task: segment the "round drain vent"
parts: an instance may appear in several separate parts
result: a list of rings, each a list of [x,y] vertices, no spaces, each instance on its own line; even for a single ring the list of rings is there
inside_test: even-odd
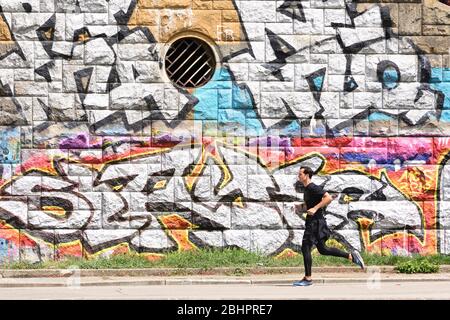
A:
[[[211,78],[215,70],[216,63],[214,54],[211,48],[206,42],[194,37],[185,37],[177,40],[172,44],[167,52],[165,59],[165,69],[168,76],[172,82],[181,87],[186,88],[195,88],[200,87],[207,83]]]

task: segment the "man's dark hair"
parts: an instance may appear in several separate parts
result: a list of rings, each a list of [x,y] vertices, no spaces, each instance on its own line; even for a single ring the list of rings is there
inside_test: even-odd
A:
[[[313,171],[310,167],[304,166],[303,166],[299,169],[302,170],[303,168],[303,173],[309,176],[309,178],[313,178],[312,177],[314,173]]]

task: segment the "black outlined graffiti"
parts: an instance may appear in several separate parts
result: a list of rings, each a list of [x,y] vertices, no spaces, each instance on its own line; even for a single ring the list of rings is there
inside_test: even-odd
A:
[[[300,1],[289,0],[275,5],[269,1],[260,1],[261,8],[268,16],[281,17],[261,30],[248,24],[243,15],[242,3],[232,3],[242,24],[242,38],[248,48],[230,53],[224,48],[222,66],[236,72],[234,63],[247,62],[251,65],[249,79],[259,78],[263,80],[295,83],[295,87],[270,100],[266,106],[266,99],[259,100],[261,93],[257,87],[239,79],[234,85],[248,85],[257,115],[263,129],[274,125],[265,109],[275,106],[283,118],[290,115],[285,106],[287,102],[299,122],[308,126],[312,119],[331,119],[330,123],[324,121],[325,130],[320,134],[330,137],[356,123],[367,120],[371,113],[377,112],[399,120],[409,126],[419,126],[435,118],[439,120],[445,97],[443,93],[429,87],[431,67],[424,53],[419,50],[409,38],[395,35],[388,7],[375,5],[359,13],[356,1],[337,1],[332,7],[341,14],[330,17],[327,21],[323,21],[323,8],[327,8],[327,3],[311,5]],[[73,79],[63,81],[76,82],[75,87],[45,102],[49,108],[59,108],[58,104],[74,104],[75,111],[71,121],[88,121],[92,133],[98,135],[129,135],[139,133],[135,127],[147,130],[152,122],[161,120],[169,128],[175,128],[181,120],[185,120],[198,102],[190,93],[169,85],[149,85],[146,81],[162,83],[158,76],[161,71],[161,46],[147,27],[127,25],[138,8],[138,0],[121,3],[111,2],[109,7],[106,1],[98,4],[101,8],[112,8],[110,13],[117,28],[104,29],[82,23],[77,17],[86,11],[86,4],[75,5],[63,1],[57,5],[54,13],[49,12],[41,24],[34,32],[50,62],[40,57],[39,62],[35,67],[35,73],[49,83],[60,82],[53,78],[53,69],[62,61],[63,71],[67,66],[67,60],[79,59],[82,51],[88,53],[86,63],[79,61],[79,68],[72,71]],[[389,89],[376,75],[376,63],[371,61],[362,72],[357,65],[360,55],[370,57],[377,54],[385,54],[384,60],[397,65],[402,76],[395,87]],[[126,50],[126,44],[136,41],[147,46],[146,68],[150,68],[152,79],[144,79],[150,73],[139,68],[141,61],[124,61],[117,53]],[[366,91],[375,98],[358,102],[357,106],[351,105],[340,112],[337,92],[343,91],[343,95],[358,94]],[[324,76],[321,100],[317,102],[317,86],[304,87],[310,74],[325,67],[326,71]],[[323,53],[345,61],[345,68],[334,74],[327,62],[321,63],[319,57]],[[12,39],[7,46],[1,45],[7,56],[15,53],[18,46],[6,20],[2,17],[6,28]],[[65,32],[62,21],[65,9],[70,16],[66,22],[71,34],[63,41],[62,36]],[[169,90],[181,105],[176,108],[166,101],[165,95]],[[396,49],[401,44],[403,51],[414,50],[416,54],[399,55]],[[53,120],[52,128],[64,129],[64,125],[58,123],[68,120]],[[20,2],[26,12],[36,10],[25,2]],[[100,68],[106,79],[93,79],[92,74],[97,75]],[[91,76],[83,75],[81,86],[79,74],[93,68]],[[14,30],[21,37],[29,29],[25,24],[23,30]],[[302,40],[302,35],[316,38],[311,42]],[[260,48],[262,42],[260,32],[264,33],[265,50]],[[21,49],[17,53],[25,60],[25,55]],[[115,123],[102,128],[112,118]],[[293,25],[293,30],[285,28],[291,21]],[[307,101],[311,97],[316,100],[312,105]],[[110,104],[112,111],[104,107]],[[307,91],[312,96],[306,97]]]
[[[135,250],[151,251],[153,248],[139,248],[139,232],[150,229],[163,231],[159,216],[175,213],[187,218],[196,228],[190,231],[190,237],[200,246],[210,246],[218,232],[223,234],[225,247],[232,242],[233,236],[246,230],[257,237],[251,238],[252,246],[261,248],[266,241],[269,234],[276,234],[281,243],[266,248],[266,254],[277,254],[288,248],[298,251],[298,240],[304,227],[304,222],[296,211],[303,198],[296,174],[300,166],[307,165],[319,172],[324,164],[324,159],[318,155],[308,155],[274,170],[269,170],[259,159],[238,150],[219,145],[211,147],[180,146],[168,151],[138,158],[140,161],[132,166],[124,159],[106,164],[98,171],[86,166],[84,170],[92,173],[91,185],[72,181],[65,173],[67,166],[84,166],[65,159],[54,159],[54,166],[57,176],[36,172],[15,178],[1,189],[3,195],[0,199],[1,218],[17,228],[30,229],[31,234],[49,240],[53,231],[47,235],[45,229],[54,228],[55,232],[65,231],[64,241],[81,240],[93,252],[121,242],[129,243]],[[323,185],[325,189],[337,197],[328,207],[326,218],[334,233],[334,237],[351,249],[364,250],[364,244],[360,238],[359,218],[372,219],[370,234],[372,242],[384,235],[403,230],[421,238],[423,234],[422,214],[418,206],[409,200],[391,184],[384,174],[380,179],[355,171],[343,171],[325,176],[315,176],[315,182]],[[396,210],[381,205],[382,201],[396,201]],[[255,174],[246,176],[247,166],[254,168]],[[175,250],[175,246],[171,245],[160,250]],[[85,237],[86,231],[92,241],[76,237]],[[205,232],[211,232],[213,238],[209,239]],[[27,198],[33,205],[27,209]],[[96,232],[100,234],[101,241],[94,236]],[[172,243],[166,234],[166,243]],[[202,235],[202,242],[195,234]],[[233,244],[245,248],[244,244]],[[249,183],[243,182],[248,177]]]
[[[352,1],[342,1],[337,4],[349,19],[336,17],[329,22],[337,36],[325,37],[325,31],[316,31],[323,39],[309,45],[298,46],[294,37],[302,34],[301,26],[306,30],[311,27],[311,21],[316,21],[319,26],[323,21],[314,16],[309,16],[314,10],[307,8],[304,21],[293,18],[294,32],[285,30],[280,34],[275,33],[265,34],[271,44],[277,36],[279,44],[282,40],[285,48],[291,48],[288,55],[282,58],[288,63],[279,65],[268,63],[262,64],[266,69],[271,70],[271,75],[280,81],[286,81],[285,76],[294,64],[296,68],[296,86],[303,91],[299,79],[306,81],[308,75],[326,65],[316,63],[315,70],[305,68],[301,66],[297,67],[298,55],[312,53],[332,54],[336,58],[342,55],[342,70],[335,74],[336,70],[326,70],[323,92],[328,98],[316,107],[315,113],[295,111],[300,121],[316,118],[333,119],[332,124],[325,123],[324,136],[331,137],[342,130],[350,128],[356,123],[367,120],[372,113],[380,113],[411,126],[420,126],[435,118],[439,120],[440,111],[443,107],[443,94],[429,87],[430,78],[423,76],[431,73],[430,63],[420,49],[407,37],[401,37],[393,32],[389,9],[384,6],[375,5],[361,12],[357,12],[357,3]],[[387,55],[391,64],[396,64],[399,68],[398,72],[403,74],[394,87],[388,89],[384,80],[377,77],[377,63],[369,61],[361,71],[361,66],[354,67],[355,61],[361,61],[358,56],[374,57],[381,52]],[[348,106],[349,110],[344,110],[349,119],[339,119],[334,110],[339,101],[331,100],[331,92],[335,92],[336,88],[342,88],[344,95],[356,92],[360,96],[368,87],[373,98],[358,102],[357,106]],[[307,108],[303,100],[295,96],[297,88],[289,100],[283,94],[277,98],[273,97],[267,105],[262,100],[259,107],[265,115],[264,109],[275,108],[279,111],[287,100],[292,109],[297,105],[302,105]],[[416,53],[415,55],[399,55],[395,49],[400,45]],[[316,86],[312,85],[311,93],[317,102]],[[276,57],[285,51],[275,52],[277,48],[272,45],[273,55]],[[265,58],[261,55],[254,58],[254,64]],[[230,65],[235,61],[239,61],[239,57],[230,60]],[[258,41],[250,41],[250,45],[258,45]],[[259,91],[252,91],[256,95],[261,95]],[[250,34],[250,38],[256,37],[256,34]],[[331,49],[321,49],[325,45]],[[271,9],[268,4],[267,15]],[[275,81],[268,77],[266,81]],[[249,30],[254,30],[250,23]],[[315,65],[307,60],[307,64]],[[409,75],[404,79],[404,73]],[[244,26],[248,23],[244,20]],[[336,81],[342,81],[340,85]],[[348,100],[353,101],[352,96]],[[328,88],[331,84],[333,89]],[[264,116],[261,121],[265,122]],[[418,70],[412,72],[407,70]],[[304,124],[308,126],[308,121]]]
[[[285,0],[281,6],[277,8],[277,12],[278,11],[301,22],[306,22],[305,16],[301,2],[302,1],[292,0]]]

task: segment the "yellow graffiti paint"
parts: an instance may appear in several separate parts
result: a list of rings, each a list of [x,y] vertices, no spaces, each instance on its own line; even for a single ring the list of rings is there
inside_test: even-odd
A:
[[[112,255],[118,252],[125,253],[130,253],[131,251],[129,244],[124,242],[101,250],[91,254],[84,249],[83,248],[84,253],[83,255],[88,259],[95,259],[100,257],[101,255],[110,254]]]
[[[345,194],[343,199],[345,203],[348,203],[354,200],[351,196],[346,195]]]
[[[275,256],[275,259],[283,259],[290,258],[294,257],[299,256],[299,253],[298,253],[293,250],[289,248],[287,248],[282,251],[282,252]]]
[[[156,190],[165,188],[167,184],[167,180],[162,180],[158,182],[154,185],[153,189],[155,189]]]
[[[123,185],[115,185],[117,186],[113,186],[112,189],[115,191],[120,191],[123,187]]]
[[[215,156],[215,162],[218,163],[219,167],[222,173],[222,180],[220,185],[219,188],[218,186],[219,190],[224,188],[225,187],[231,182],[232,178],[232,174],[228,167],[223,161],[221,157],[219,157]]]
[[[185,177],[185,185],[189,192],[191,192],[196,181],[203,170],[206,160],[207,156],[205,147],[203,145],[202,149],[202,153],[200,158],[196,165],[194,167],[192,171],[189,175]]]
[[[198,250],[197,246],[190,241],[189,238],[189,231],[187,230],[166,230],[167,234],[177,243],[179,252],[183,251],[194,250]]]
[[[189,192],[192,191],[195,184],[199,178],[203,170],[208,159],[212,159],[218,166],[222,173],[222,177],[220,185],[218,187],[219,190],[227,186],[232,180],[232,174],[228,167],[224,162],[222,156],[220,155],[216,144],[212,143],[207,146],[208,147],[203,146],[202,151],[201,157],[189,175],[185,177],[185,185]]]
[[[67,212],[66,211],[65,209],[59,206],[43,206],[42,209],[46,213],[56,217],[57,218],[63,218],[65,217]]]
[[[366,228],[367,229],[360,229],[360,237],[363,243],[364,247],[366,250],[371,247],[372,247],[372,244],[370,238],[370,230]]]
[[[244,206],[243,202],[242,197],[238,197],[232,202],[236,205],[242,208],[244,208]]]
[[[178,246],[178,251],[193,250],[198,249],[196,245],[192,243],[189,239],[189,230],[198,227],[191,223],[187,220],[177,214],[171,214],[158,217],[158,219],[163,226],[165,227],[167,235],[175,241]]]
[[[61,249],[69,247],[82,246],[81,240],[75,240],[73,241],[62,243],[55,245],[56,250],[57,249]]]
[[[359,218],[358,217],[357,222],[363,230],[364,229],[368,229],[373,223],[374,225],[374,221],[373,219],[365,218]]]

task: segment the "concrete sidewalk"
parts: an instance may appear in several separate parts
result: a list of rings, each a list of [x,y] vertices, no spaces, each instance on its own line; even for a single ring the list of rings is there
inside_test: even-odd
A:
[[[28,273],[28,277],[4,277],[0,278],[0,288],[35,287],[65,287],[88,286],[134,286],[165,285],[233,285],[237,284],[254,285],[286,285],[302,278],[303,273],[269,274],[255,274],[239,276],[218,274],[212,275],[194,275],[172,276],[148,275],[144,276],[134,274],[134,269],[128,270],[128,275],[118,276],[103,270],[54,270],[51,272],[62,271],[56,276],[36,276],[30,277],[31,273]],[[351,270],[353,271],[337,270],[340,272],[321,272],[320,268],[313,269],[313,279],[316,284],[343,283],[356,283],[391,282],[418,282],[429,281],[450,282],[450,272],[443,272],[432,274],[401,274],[390,272],[384,272],[376,267],[371,267],[366,272]],[[97,271],[97,276],[83,274],[80,271]],[[22,271],[39,271],[37,270],[19,270]]]

